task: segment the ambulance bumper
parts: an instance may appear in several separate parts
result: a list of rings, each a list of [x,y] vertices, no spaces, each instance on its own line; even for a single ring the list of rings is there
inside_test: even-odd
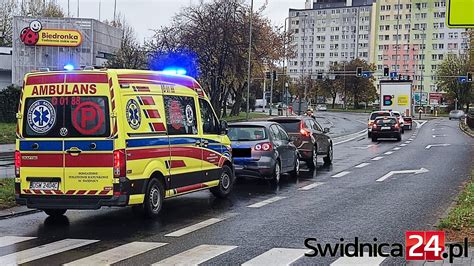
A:
[[[16,195],[16,203],[20,205],[25,205],[29,208],[42,209],[98,209],[104,206],[127,206],[129,195],[123,195],[108,197],[95,197],[65,196],[22,196]]]

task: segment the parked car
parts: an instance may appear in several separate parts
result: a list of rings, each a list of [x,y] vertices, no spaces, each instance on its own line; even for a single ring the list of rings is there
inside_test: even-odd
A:
[[[320,124],[315,119],[310,116],[298,116],[294,117],[278,117],[270,119],[270,121],[277,122],[289,133],[289,135],[295,138],[294,145],[298,148],[301,159],[305,161],[309,167],[315,169],[317,165],[317,160],[319,155],[323,155],[323,159],[326,164],[331,164],[333,159],[333,144],[332,139],[328,136],[329,128],[322,128]]]
[[[327,111],[327,107],[326,104],[319,104],[316,106],[316,110],[319,111]]]
[[[452,110],[451,112],[450,110],[449,116],[449,120],[454,119],[462,119],[466,116],[464,111],[462,110]]]
[[[412,130],[413,122],[413,121],[412,117],[408,116],[403,116],[404,122],[404,129],[411,130]]]
[[[375,111],[370,114],[368,122],[368,138],[372,137],[371,136],[372,126],[376,118],[379,117],[392,116],[391,112],[389,111]]]
[[[256,122],[240,122],[230,124],[228,128],[228,136],[231,141],[234,167],[236,176],[245,176],[269,179],[274,183],[278,185],[282,173],[289,173],[293,176],[298,176],[300,165],[298,151],[296,147],[292,142],[287,132],[278,123],[262,121]]]
[[[398,120],[400,127],[402,135],[404,132],[404,119],[400,112],[396,111],[393,111],[391,112],[393,116],[395,116]]]
[[[396,138],[399,142],[401,139],[401,127],[397,118],[393,116],[391,117],[377,117],[374,122],[372,126],[372,132],[371,137],[374,142],[378,140],[378,138]]]

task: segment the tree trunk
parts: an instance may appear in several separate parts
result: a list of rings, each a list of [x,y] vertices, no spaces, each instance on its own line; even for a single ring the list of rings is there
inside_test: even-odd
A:
[[[335,103],[337,96],[333,96],[332,99],[332,109],[335,109]]]

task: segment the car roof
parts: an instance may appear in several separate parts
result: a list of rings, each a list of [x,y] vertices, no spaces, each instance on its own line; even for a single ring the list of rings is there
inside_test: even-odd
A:
[[[298,120],[298,121],[303,119],[308,116],[290,116],[286,117],[277,117],[271,118],[267,121],[275,121],[273,122],[283,121],[294,120]]]
[[[276,124],[275,122],[265,121],[247,121],[243,122],[235,122],[229,123],[229,126],[259,126],[268,127],[274,124]]]

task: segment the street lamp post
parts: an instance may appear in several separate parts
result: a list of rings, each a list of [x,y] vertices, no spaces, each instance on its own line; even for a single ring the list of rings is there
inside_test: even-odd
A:
[[[425,45],[425,37],[426,39],[425,30],[427,30],[423,27],[424,28],[418,29],[415,28],[411,30],[420,31],[422,32],[421,40],[422,38],[422,43],[421,52],[422,50],[421,59],[421,66],[422,66],[420,70],[420,79],[419,98],[419,104],[420,108],[423,108],[422,101],[423,88],[424,72],[424,59],[425,53],[424,55]],[[419,119],[421,119],[421,112],[419,112]]]
[[[251,0],[250,16],[249,29],[249,38],[248,57],[248,72],[247,85],[246,114],[246,120],[249,120],[249,107],[250,89],[251,69],[251,55],[252,35],[252,30],[253,10],[253,0]]]
[[[307,89],[306,84],[304,72],[305,68],[305,49],[306,29],[306,22],[307,14],[304,15],[303,26],[303,40],[302,44],[303,48],[302,53],[301,72],[301,76],[304,88],[304,99],[306,100]],[[301,94],[299,98],[298,111],[298,115],[301,115],[302,99]]]
[[[285,99],[286,105],[286,114],[288,117],[288,100],[286,96],[287,96],[288,91],[287,72],[286,68],[285,67],[285,61],[288,61],[286,48],[287,30],[287,21],[292,17],[286,17],[284,21],[284,35],[283,42],[284,52],[283,69],[283,73],[285,88],[285,95],[286,101]],[[289,63],[288,63],[286,67],[288,67]]]

